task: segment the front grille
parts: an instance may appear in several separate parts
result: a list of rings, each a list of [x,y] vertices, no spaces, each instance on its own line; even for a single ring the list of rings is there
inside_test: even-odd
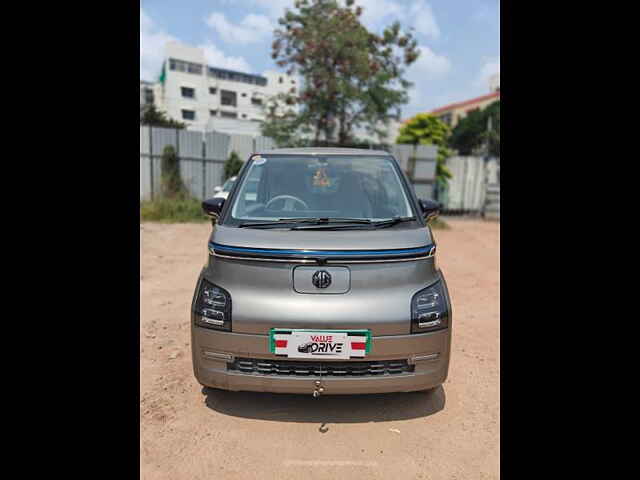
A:
[[[371,361],[331,362],[300,361],[290,360],[275,360],[236,358],[234,362],[227,364],[227,370],[241,373],[283,376],[308,376],[312,375],[325,376],[373,376],[392,375],[413,372],[415,367],[408,364],[407,360]]]

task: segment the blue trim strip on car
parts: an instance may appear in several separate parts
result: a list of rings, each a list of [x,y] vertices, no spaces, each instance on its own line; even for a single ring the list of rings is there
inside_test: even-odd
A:
[[[303,250],[267,249],[262,249],[228,246],[210,242],[209,247],[215,250],[226,251],[240,253],[268,254],[273,255],[281,254],[286,255],[298,255],[311,256],[315,255],[324,256],[344,256],[348,255],[367,256],[398,255],[421,254],[428,254],[434,245],[427,245],[423,247],[407,249],[381,250],[349,250],[345,251],[333,250]]]

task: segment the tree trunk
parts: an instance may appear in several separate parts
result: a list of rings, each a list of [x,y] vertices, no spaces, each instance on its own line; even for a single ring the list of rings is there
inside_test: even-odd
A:
[[[340,127],[339,132],[338,141],[340,145],[346,145],[349,135],[349,130],[346,119],[346,112],[344,108],[340,111],[340,118],[339,116],[340,123]]]

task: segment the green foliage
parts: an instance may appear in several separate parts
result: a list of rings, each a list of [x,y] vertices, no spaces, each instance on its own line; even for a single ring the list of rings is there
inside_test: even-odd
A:
[[[163,197],[159,197],[151,201],[147,201],[141,202],[140,209],[140,217],[141,221],[151,221],[167,223],[205,222],[210,220],[204,213],[201,206],[201,201],[187,195],[182,195],[173,198]]]
[[[265,110],[265,120],[261,122],[261,133],[262,135],[273,139],[278,147],[299,147],[310,146],[307,139],[311,130],[306,124],[302,122],[302,117],[287,111],[282,112],[282,103],[286,102],[287,95],[280,94],[269,99],[263,110]]]
[[[487,130],[484,134],[484,138],[488,145],[488,154],[495,157],[500,157],[500,102],[499,100],[489,105],[484,111],[487,118]]]
[[[425,113],[421,113],[410,119],[400,130],[396,143],[401,144],[424,145],[433,145],[437,146],[436,180],[440,185],[446,185],[448,179],[452,177],[450,172],[445,165],[446,160],[452,153],[447,146],[448,138],[450,134],[450,127],[433,115]]]
[[[165,113],[158,110],[154,104],[149,104],[144,110],[143,114],[140,119],[140,124],[145,125],[161,127],[182,129],[186,128],[186,123],[180,122],[168,117]]]
[[[225,161],[224,166],[224,180],[227,180],[229,178],[238,174],[243,164],[243,163],[236,152],[232,151],[229,158]]]
[[[451,228],[449,224],[439,217],[437,217],[429,222],[429,225],[431,229],[440,230],[450,230]]]
[[[187,190],[182,180],[180,172],[179,159],[173,146],[171,145],[166,145],[163,151],[161,162],[161,181],[162,195],[169,198],[184,195]]]
[[[399,117],[399,107],[408,101],[407,89],[412,85],[403,78],[404,68],[418,58],[417,42],[409,32],[401,32],[399,23],[394,23],[379,35],[369,32],[360,21],[363,9],[350,1],[344,5],[335,0],[297,0],[292,10],[287,9],[285,15],[278,20],[280,27],[274,31],[275,39],[272,45],[272,57],[279,67],[288,67],[288,73],[298,72],[303,78],[304,85],[297,94],[292,90],[285,100],[286,105],[300,105],[299,113],[276,127],[295,134],[302,124],[311,128],[314,140],[346,144],[353,141],[353,129],[363,126],[369,133],[380,134],[379,126]]]
[[[457,124],[452,133],[448,144],[462,155],[470,155],[481,149],[484,153],[487,146],[489,155],[499,157],[500,155],[500,101],[496,101],[491,104],[482,110],[476,110],[471,112]],[[489,125],[489,118],[491,121]]]

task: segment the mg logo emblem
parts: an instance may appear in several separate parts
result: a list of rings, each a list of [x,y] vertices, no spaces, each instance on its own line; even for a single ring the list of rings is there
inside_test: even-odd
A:
[[[331,275],[327,271],[321,270],[314,273],[312,278],[312,282],[315,287],[320,288],[328,288],[331,284]]]

